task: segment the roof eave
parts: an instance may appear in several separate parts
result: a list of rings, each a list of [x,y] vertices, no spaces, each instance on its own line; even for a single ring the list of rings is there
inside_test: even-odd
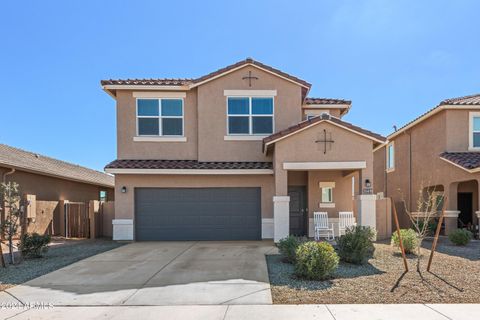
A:
[[[471,169],[466,168],[456,163],[445,158],[440,156],[440,159],[452,165],[469,173],[475,173],[480,172],[480,167],[475,168]]]
[[[296,81],[295,81],[284,76],[280,74],[264,68],[260,66],[257,64],[250,62],[246,62],[246,63],[225,71],[209,78],[203,80],[199,82],[193,83],[190,86],[190,88],[194,88],[219,78],[248,66],[251,66],[259,69],[265,72],[272,74],[285,80],[294,83],[307,89],[308,90],[310,90],[311,86],[311,84],[307,84]]]
[[[327,122],[343,129],[364,137],[380,144],[380,145],[386,142],[382,141],[374,137],[358,131],[351,128],[346,127],[340,124],[335,122],[328,119],[321,119],[318,121],[312,122],[311,124],[304,127],[298,130],[292,132],[273,140],[266,142],[263,143],[263,152],[266,153],[268,148],[268,146],[272,145],[279,141],[301,132],[314,126],[324,122]]]
[[[480,105],[461,105],[457,104],[455,105],[443,104],[439,104],[431,110],[412,122],[394,132],[387,136],[387,139],[391,139],[422,122],[434,115],[444,110],[455,110],[476,109],[480,109]]]
[[[114,188],[114,181],[112,184],[99,182],[90,180],[86,180],[78,178],[70,177],[65,175],[57,174],[51,172],[41,171],[25,167],[9,164],[11,163],[0,163],[0,166],[8,167],[9,168],[13,168],[16,170],[31,173],[55,178],[60,179],[76,182],[92,185],[106,187],[110,188]]]

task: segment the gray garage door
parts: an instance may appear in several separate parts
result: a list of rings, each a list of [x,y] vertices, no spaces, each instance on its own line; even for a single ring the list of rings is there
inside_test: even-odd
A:
[[[261,240],[261,206],[260,202],[261,196],[260,188],[135,188],[135,222],[136,240]]]

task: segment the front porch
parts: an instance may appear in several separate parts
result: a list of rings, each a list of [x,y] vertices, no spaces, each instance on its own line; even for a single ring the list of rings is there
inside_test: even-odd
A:
[[[391,220],[389,199],[378,199],[376,195],[372,195],[372,183],[370,179],[363,178],[367,169],[364,161],[355,162],[321,163],[284,163],[283,170],[276,170],[276,190],[285,189],[286,196],[274,196],[274,223],[275,227],[274,238],[275,242],[289,235],[314,237],[314,212],[327,212],[329,221],[333,224],[335,237],[339,236],[339,212],[353,212],[357,224],[370,227],[378,231],[380,240],[391,235]],[[284,171],[284,175],[278,173]]]
[[[475,179],[468,180],[449,182],[445,182],[441,184],[426,187],[425,190],[433,190],[438,196],[438,215],[440,215],[444,200],[446,203],[446,207],[444,217],[444,223],[443,230],[445,235],[446,235],[459,228],[467,229],[478,236],[480,220],[480,205],[479,201],[480,197],[479,181]]]

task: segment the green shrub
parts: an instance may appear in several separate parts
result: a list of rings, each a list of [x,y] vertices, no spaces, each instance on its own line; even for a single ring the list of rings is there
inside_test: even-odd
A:
[[[37,258],[41,256],[48,251],[48,245],[51,240],[51,235],[40,235],[37,233],[33,233],[31,234],[27,233],[22,236],[19,248],[22,253],[26,257],[33,257]]]
[[[427,226],[428,234],[426,235],[433,236],[435,233],[438,225],[438,221],[437,221],[434,219],[433,219],[428,222],[428,228]],[[419,221],[418,225],[420,230],[423,230],[424,224],[426,222],[422,221]]]
[[[457,229],[449,234],[448,237],[451,242],[458,246],[463,246],[467,245],[470,241],[472,239],[473,235],[470,231],[463,229]]]
[[[305,238],[293,236],[291,235],[287,237],[280,240],[278,244],[279,251],[282,256],[283,256],[283,260],[288,263],[294,263],[296,259],[295,260],[296,255],[296,251],[299,245],[305,242],[306,240]]]
[[[400,229],[401,236],[402,238],[402,243],[406,254],[407,253],[414,253],[414,251],[417,247],[418,245],[418,241],[417,236],[415,230],[411,229]],[[394,246],[399,247],[399,241],[397,232],[395,231],[392,236],[391,240],[391,244]]]
[[[297,248],[296,255],[295,271],[298,277],[314,280],[321,280],[329,278],[337,267],[339,262],[339,258],[333,247],[328,242],[318,242],[310,241],[302,244]]]
[[[338,241],[338,253],[341,259],[346,262],[357,264],[362,264],[366,262],[372,256],[375,249],[373,242],[375,238],[375,231],[369,227],[359,226],[354,226],[354,227],[347,229],[345,234],[340,237]]]

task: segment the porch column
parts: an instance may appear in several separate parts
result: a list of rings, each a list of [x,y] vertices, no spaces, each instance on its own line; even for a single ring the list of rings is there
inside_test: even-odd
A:
[[[364,195],[358,195],[356,198],[357,215],[358,221],[357,220],[358,225],[364,226],[368,226],[374,230],[376,230],[376,195],[362,194]]]
[[[458,184],[459,182],[450,183],[446,192],[448,204],[444,215],[445,235],[451,234],[450,233],[458,228],[458,217],[460,213],[457,209]]]
[[[280,165],[277,165],[275,169],[275,196],[273,197],[274,221],[274,242],[279,242],[279,240],[288,236],[289,234],[289,203],[290,199],[288,195],[288,178],[287,171],[283,169]]]

